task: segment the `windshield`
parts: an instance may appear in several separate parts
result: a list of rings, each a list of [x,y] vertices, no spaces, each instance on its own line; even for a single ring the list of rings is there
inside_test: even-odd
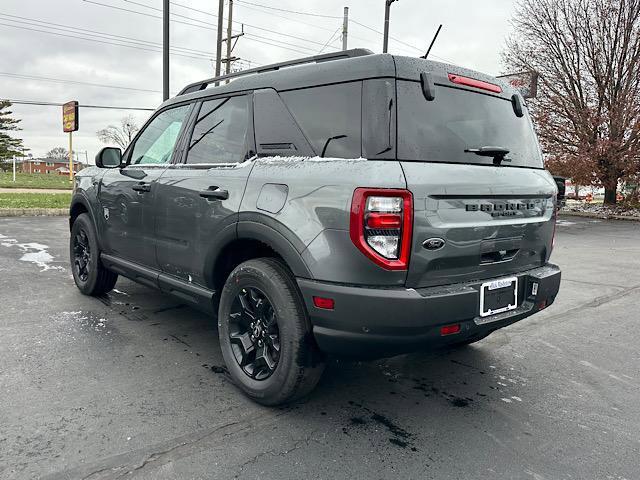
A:
[[[426,101],[419,83],[408,81],[398,81],[398,159],[403,160],[429,161],[492,165],[495,161],[487,151],[492,152],[497,148],[508,151],[501,164],[507,166],[543,168],[542,156],[528,114],[520,118],[515,115],[511,102],[494,96],[482,94],[456,88],[437,86],[434,101]]]

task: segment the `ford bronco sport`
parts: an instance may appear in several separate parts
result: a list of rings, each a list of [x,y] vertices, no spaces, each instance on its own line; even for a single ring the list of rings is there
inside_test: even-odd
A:
[[[75,282],[82,293],[95,296],[112,290],[119,274],[172,295],[217,316],[220,346],[231,377],[246,394],[262,404],[275,405],[303,396],[318,383],[327,354],[372,358],[443,346],[466,345],[551,305],[559,289],[560,269],[549,262],[554,240],[557,186],[545,168],[523,97],[509,85],[493,77],[434,61],[353,50],[269,66],[195,83],[161,105],[124,152],[108,146],[96,156],[96,165],[77,174],[70,212],[70,254]]]

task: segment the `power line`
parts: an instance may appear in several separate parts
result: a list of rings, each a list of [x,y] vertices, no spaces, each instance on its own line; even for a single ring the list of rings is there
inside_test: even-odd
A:
[[[84,37],[38,29],[22,26],[3,23],[0,22],[0,25],[18,29],[33,31],[58,36],[82,40],[100,44],[111,45],[158,53],[162,51],[160,50],[154,49],[154,47],[146,48],[139,46],[132,45],[121,43],[116,43]],[[187,58],[200,59],[208,59],[211,57],[189,55],[175,52],[170,54]]]
[[[263,44],[268,45],[306,55],[313,53],[316,51],[306,46],[288,43],[284,45],[273,43],[274,42],[284,43],[284,40],[280,40],[251,33],[245,31],[245,38],[250,40],[249,36],[254,37],[260,40],[250,39],[253,41]],[[115,9],[153,18],[162,18],[159,16],[106,4],[105,4],[91,0],[83,0],[84,2]],[[206,25],[203,25],[175,20],[172,21],[182,24],[188,25],[216,32],[218,30],[212,27],[214,24],[200,20],[194,19],[186,17]],[[251,27],[269,31],[282,35],[287,35],[274,31],[251,25]],[[217,18],[214,14],[208,14],[213,16]],[[192,8],[191,7],[183,7],[191,9]],[[300,49],[304,49],[306,51],[301,51]],[[257,62],[251,62],[257,65]]]
[[[304,49],[307,51],[298,50],[294,48],[267,42],[268,41],[254,39],[253,37],[262,38],[267,38],[265,37],[258,37],[252,34],[245,32],[244,38],[247,40],[253,41],[261,44],[268,45],[295,52],[295,53],[299,53],[303,55],[307,55],[310,53],[314,53],[314,51],[310,49]],[[278,40],[273,40],[276,41]]]
[[[336,19],[340,19],[344,18],[340,16],[333,16],[308,12],[297,11],[286,9],[269,6],[267,5],[254,3],[243,0],[238,0],[239,2],[272,10],[285,12],[300,15],[316,17],[325,18]]]
[[[295,39],[322,46],[323,44],[314,40],[307,39],[303,37],[287,34],[266,28],[240,21],[233,20],[232,23],[243,25],[243,26],[253,28],[286,37]],[[175,2],[169,2],[172,4],[190,10],[205,14],[217,19],[217,15]],[[216,27],[216,25],[210,22],[179,14],[173,13],[172,15],[198,22],[214,27]],[[144,4],[133,0],[126,0],[124,1],[156,11],[162,11],[162,9]]]
[[[342,25],[340,25],[333,33],[327,41],[323,46],[317,53],[319,54],[323,52],[326,47],[334,40],[336,35],[340,30],[342,27]]]
[[[79,107],[85,108],[98,109],[128,110],[143,111],[155,111],[155,108],[145,108],[127,107],[113,106],[99,105],[79,104]],[[20,100],[4,99],[12,104],[21,105],[48,106],[61,106],[65,103],[54,102],[50,102],[33,100]]]
[[[11,17],[6,19],[16,23],[28,24],[27,25],[44,27],[59,30],[68,31],[72,33],[85,32],[105,38],[119,41],[136,43],[145,46],[162,47],[160,43],[130,37],[91,30],[37,19],[3,13],[0,12],[0,17]],[[172,45],[172,49],[206,55],[208,59],[213,54],[210,52]]]
[[[333,29],[307,22],[295,19],[290,18],[279,14],[270,12],[257,8],[251,7],[243,3],[239,3],[235,6],[240,6],[246,9],[261,13],[262,14],[269,15],[286,20],[292,22],[329,32],[333,32]]]
[[[384,34],[378,30],[374,28],[362,23],[352,19],[348,19],[350,23],[353,23],[378,34],[383,36]],[[393,40],[396,42],[411,48],[421,53],[425,50],[415,46],[405,42],[395,37],[389,36],[389,39]],[[455,63],[445,58],[434,55],[431,55],[432,57],[437,58],[448,63]]]
[[[0,76],[11,78],[30,80],[46,81],[56,83],[78,85],[85,85],[95,87],[99,87],[115,89],[128,90],[149,93],[163,93],[158,90],[145,89],[130,87],[103,84],[56,78],[31,75],[17,74],[4,72],[0,72]]]

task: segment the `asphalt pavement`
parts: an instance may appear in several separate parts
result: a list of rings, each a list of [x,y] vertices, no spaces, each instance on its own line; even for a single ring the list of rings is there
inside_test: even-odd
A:
[[[565,217],[559,222],[556,249],[551,259],[563,268],[562,288],[555,304],[539,314],[500,331],[473,346],[450,352],[422,352],[378,361],[355,363],[331,361],[317,389],[305,402],[282,408],[264,408],[246,399],[227,379],[218,342],[215,320],[155,291],[120,278],[114,291],[99,299],[82,296],[74,286],[67,260],[68,227],[66,218],[0,218],[0,479],[115,479],[392,479],[639,479],[640,467],[640,223],[608,221]]]

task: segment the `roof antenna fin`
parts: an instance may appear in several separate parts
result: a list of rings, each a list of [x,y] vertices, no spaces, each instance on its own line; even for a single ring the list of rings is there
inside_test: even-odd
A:
[[[442,24],[440,24],[433,38],[425,55],[419,58],[427,59],[428,56],[439,34],[442,27]]]

